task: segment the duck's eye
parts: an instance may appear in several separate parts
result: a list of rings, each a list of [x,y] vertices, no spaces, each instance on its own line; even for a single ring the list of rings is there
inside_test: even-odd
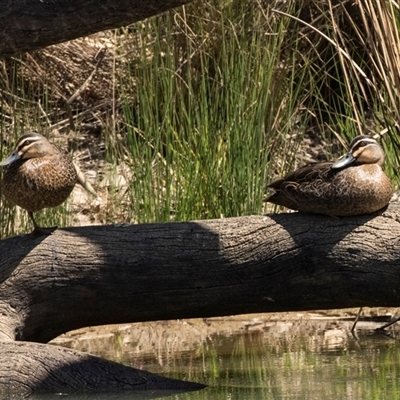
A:
[[[18,146],[18,151],[20,151],[30,145],[33,142],[30,140],[25,140],[23,143]]]
[[[355,144],[351,149],[353,152],[359,149],[361,149],[367,146],[368,144],[369,143],[363,140],[360,141],[355,143]]]

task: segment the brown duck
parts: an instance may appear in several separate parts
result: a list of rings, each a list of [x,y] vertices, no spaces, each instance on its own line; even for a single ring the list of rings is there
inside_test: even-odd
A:
[[[20,137],[12,154],[5,160],[0,163],[4,168],[2,183],[2,191],[5,197],[27,211],[34,226],[34,233],[50,233],[49,229],[39,227],[34,219],[33,213],[45,208],[58,206],[67,199],[77,182],[77,173],[71,159],[43,136],[35,132],[29,132]]]
[[[350,144],[350,151],[335,162],[310,163],[271,183],[268,187],[274,189],[275,193],[265,201],[303,212],[325,214],[333,216],[350,216],[373,213],[385,207],[389,202],[393,193],[393,188],[390,180],[382,169],[385,155],[383,149],[372,136],[362,135],[356,137]]]

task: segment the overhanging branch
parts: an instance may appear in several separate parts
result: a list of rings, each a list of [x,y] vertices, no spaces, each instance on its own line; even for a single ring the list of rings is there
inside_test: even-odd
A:
[[[102,0],[98,1],[92,0],[60,0],[54,1],[32,0],[13,0],[15,1],[2,2],[0,12],[0,57],[8,56],[21,52],[34,50],[108,29],[116,28],[136,22],[190,2],[192,0]]]

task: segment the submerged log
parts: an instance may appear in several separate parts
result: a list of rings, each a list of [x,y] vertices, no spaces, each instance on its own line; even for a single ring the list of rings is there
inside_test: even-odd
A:
[[[0,338],[5,342],[24,341],[47,342],[66,331],[87,326],[170,319],[221,316],[233,314],[339,308],[366,306],[400,306],[400,295],[397,278],[400,272],[400,203],[394,200],[384,212],[372,215],[346,218],[335,218],[297,213],[256,216],[192,222],[113,226],[99,226],[58,229],[51,235],[33,239],[28,234],[0,241]],[[48,357],[42,352],[35,355],[51,371],[55,357]],[[5,364],[4,353],[0,353],[0,364]],[[24,357],[14,357],[24,363]],[[27,348],[22,346],[21,356]]]
[[[98,1],[90,0],[60,0],[54,1],[32,0],[15,0],[2,2],[0,12],[0,56],[9,56],[19,52],[34,50],[108,29],[116,28],[136,22],[190,2],[191,0],[102,0]]]

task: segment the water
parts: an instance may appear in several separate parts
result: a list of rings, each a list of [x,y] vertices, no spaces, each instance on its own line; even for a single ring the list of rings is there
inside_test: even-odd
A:
[[[169,395],[164,393],[141,394],[134,396],[130,393],[104,395],[108,399],[130,399],[161,398],[180,400],[237,399],[255,400],[264,399],[302,399],[306,400],[355,399],[400,399],[400,350],[397,327],[392,328],[389,334],[375,334],[371,328],[382,324],[361,323],[358,340],[350,334],[351,320],[338,321],[320,318],[313,320],[266,321],[260,318],[241,319],[237,317],[232,324],[225,320],[172,321],[149,324],[134,324],[109,328],[104,332],[96,329],[79,334],[68,335],[58,341],[65,346],[87,351],[138,368],[170,377],[204,383],[208,385],[206,389],[189,393]],[[67,396],[71,398],[104,398],[98,395],[87,397]]]
[[[246,333],[232,337],[211,337],[204,349],[204,353],[195,357],[187,355],[167,366],[152,369],[167,376],[198,381],[208,384],[209,388],[201,392],[175,396],[175,399],[282,399],[391,399],[400,398],[400,349],[396,341],[381,335],[375,335],[360,337],[358,342],[353,339],[341,336],[340,330],[332,329],[333,337],[303,336],[288,340],[283,339],[277,344],[272,343],[267,334],[260,332]]]

